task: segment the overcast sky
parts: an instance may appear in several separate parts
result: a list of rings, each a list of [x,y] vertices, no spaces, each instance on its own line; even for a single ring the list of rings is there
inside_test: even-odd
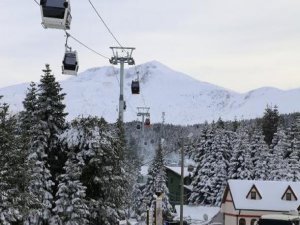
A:
[[[240,92],[244,92],[264,86],[271,86],[283,89],[300,88],[300,0],[167,0],[92,0],[95,6],[123,46],[135,46],[134,58],[137,64],[149,61],[156,60],[176,70],[187,74],[199,80],[208,82]],[[34,0],[0,0],[1,11],[0,16],[1,31],[0,54],[0,87],[11,85],[23,82],[38,81],[45,63],[49,63],[56,77],[61,80],[67,78],[61,74],[61,63],[64,52],[65,34],[62,30],[49,29],[45,30],[41,25],[40,9]],[[72,14],[73,18],[70,33],[75,37],[98,52],[110,57],[112,53],[109,47],[117,45],[95,13],[87,0],[71,0]],[[73,40],[68,43],[79,52],[80,73],[92,67],[108,66],[109,62],[83,47]]]

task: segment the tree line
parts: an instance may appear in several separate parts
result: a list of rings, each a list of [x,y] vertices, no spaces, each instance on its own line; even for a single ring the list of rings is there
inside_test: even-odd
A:
[[[125,218],[126,210],[130,202],[129,192],[132,188],[134,165],[134,159],[130,159],[126,143],[123,124],[118,121],[114,124],[108,124],[103,118],[91,117],[86,118],[80,117],[70,122],[66,122],[65,106],[63,102],[65,95],[51,71],[50,66],[46,65],[39,83],[31,83],[27,91],[26,96],[23,102],[24,110],[20,113],[13,115],[9,112],[9,105],[0,101],[0,223],[4,225],[82,225],[87,224],[92,225],[101,224],[105,225],[118,224],[118,220]]]

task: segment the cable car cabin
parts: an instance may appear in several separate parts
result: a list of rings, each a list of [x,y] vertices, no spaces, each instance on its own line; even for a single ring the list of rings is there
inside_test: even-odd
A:
[[[132,81],[131,88],[132,94],[140,94],[140,90],[139,81]]]
[[[141,129],[141,125],[139,124],[137,124],[137,129]]]
[[[78,69],[79,68],[78,63],[78,59],[77,52],[75,51],[67,51],[65,54],[63,61],[62,69],[62,73],[64,74],[71,75],[77,75]]]
[[[65,30],[70,29],[70,25],[72,17],[71,16],[71,12],[70,5],[68,0],[41,0],[40,3],[41,12],[42,20],[42,24],[44,28],[48,28],[61,29]]]
[[[151,122],[150,124],[150,118],[146,118],[144,125],[148,127],[150,127]]]

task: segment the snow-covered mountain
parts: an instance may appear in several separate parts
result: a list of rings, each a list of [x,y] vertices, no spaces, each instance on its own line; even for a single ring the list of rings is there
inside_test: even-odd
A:
[[[242,94],[211,84],[196,80],[187,75],[175,71],[155,61],[153,61],[125,71],[125,98],[127,105],[127,109],[124,117],[126,121],[136,120],[137,107],[144,106],[150,107],[151,118],[152,122],[161,122],[162,111],[166,113],[166,122],[174,124],[192,124],[207,121],[217,120],[220,117],[227,119],[255,118],[263,115],[264,110],[267,104],[272,105],[278,105],[280,113],[287,113],[300,111],[300,104],[297,104],[300,98],[300,89],[285,91],[274,88],[268,87],[258,89]],[[66,109],[69,114],[68,119],[72,119],[80,115],[92,115],[103,116],[107,121],[112,122],[116,121],[118,115],[119,83],[119,69],[112,67],[91,68],[75,77],[70,78],[61,82],[63,90],[67,95],[65,99]],[[4,95],[4,101],[10,104],[12,111],[20,111],[22,108],[22,102],[29,84],[21,84],[0,89],[0,95]],[[141,88],[141,95],[132,95],[130,86],[132,80],[137,78],[137,71],[139,71]]]

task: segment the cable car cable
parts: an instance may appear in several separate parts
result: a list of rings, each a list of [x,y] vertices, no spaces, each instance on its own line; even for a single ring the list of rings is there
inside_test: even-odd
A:
[[[37,0],[33,0],[39,5],[40,7],[40,5]]]
[[[70,37],[86,48],[98,55],[106,59],[110,59],[110,58],[102,54],[101,54],[98,52],[89,47],[80,41],[76,38],[70,34],[66,32],[69,36]]]
[[[118,44],[122,49],[123,47],[121,44],[112,32],[106,23],[97,10],[94,6],[92,2],[90,1],[92,0],[88,0],[94,10],[104,25],[113,38]]]

